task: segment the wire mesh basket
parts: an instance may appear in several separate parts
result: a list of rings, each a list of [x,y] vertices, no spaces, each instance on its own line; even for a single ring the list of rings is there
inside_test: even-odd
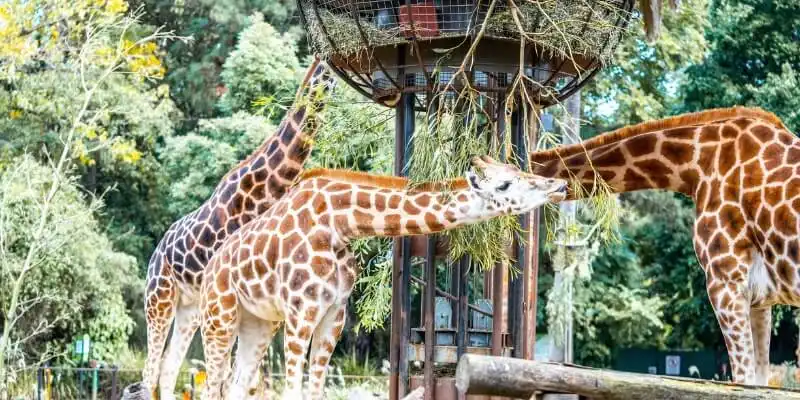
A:
[[[609,62],[631,18],[635,0],[299,0],[298,4],[313,50],[327,62],[347,82],[366,96],[384,104],[402,92],[433,93],[446,84],[468,56],[470,85],[480,91],[504,95],[519,73],[523,73],[528,90],[539,104],[546,106],[567,97],[582,86],[603,66]],[[457,91],[461,88],[457,85],[446,85],[450,90]]]

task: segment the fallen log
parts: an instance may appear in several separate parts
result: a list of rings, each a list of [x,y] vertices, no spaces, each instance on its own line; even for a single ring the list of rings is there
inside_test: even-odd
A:
[[[553,363],[540,362],[510,358],[468,354],[461,357],[456,370],[456,386],[460,393],[474,395],[489,395],[528,399],[537,393],[571,393],[597,400],[641,400],[664,399],[670,400],[709,399],[751,400],[772,399],[800,399],[800,391],[741,385],[720,382],[620,372]]]

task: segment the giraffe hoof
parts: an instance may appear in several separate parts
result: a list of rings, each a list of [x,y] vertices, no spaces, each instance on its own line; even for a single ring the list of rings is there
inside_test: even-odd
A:
[[[129,385],[125,388],[122,395],[121,400],[151,400],[150,394],[144,387],[141,382]]]

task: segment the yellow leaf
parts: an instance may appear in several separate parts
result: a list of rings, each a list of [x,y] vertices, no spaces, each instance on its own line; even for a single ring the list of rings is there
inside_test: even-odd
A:
[[[22,111],[18,110],[11,110],[9,113],[9,118],[13,120],[21,118],[22,114]]]

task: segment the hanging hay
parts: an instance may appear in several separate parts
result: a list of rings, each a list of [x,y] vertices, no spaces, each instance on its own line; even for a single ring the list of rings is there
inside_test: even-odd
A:
[[[486,18],[487,4],[483,3],[476,7],[470,2],[453,0],[437,2],[435,14],[416,14],[410,17],[416,28],[435,25],[435,31],[416,35],[418,40],[433,40],[441,38],[469,36],[482,22],[487,24],[486,37],[516,42],[522,38],[546,52],[570,58],[574,55],[580,55],[604,64],[608,62],[627,25],[633,0],[527,0],[496,3],[494,12]],[[411,43],[411,23],[401,21],[404,13],[397,4],[382,0],[359,2],[352,0],[300,0],[305,18],[309,36],[315,51],[324,58],[350,58],[382,48]],[[362,7],[356,11],[352,7]]]
[[[528,1],[519,2],[513,7],[503,9],[488,20],[487,36],[505,39],[519,40],[522,31],[527,41],[532,42],[546,52],[565,58],[574,58],[577,54],[595,60],[604,65],[611,60],[615,46],[620,40],[625,28],[619,23],[630,17],[623,1],[553,0]]]

